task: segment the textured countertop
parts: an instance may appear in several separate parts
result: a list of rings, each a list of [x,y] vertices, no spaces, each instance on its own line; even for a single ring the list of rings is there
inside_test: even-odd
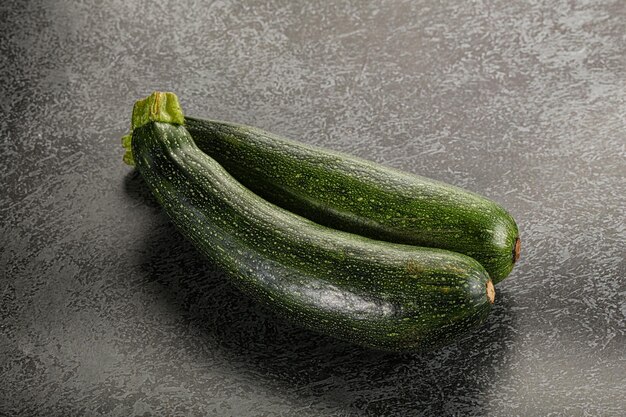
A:
[[[0,5],[0,190],[0,415],[86,416],[359,416],[475,415],[480,416],[626,416],[626,2],[535,2],[500,0],[491,2],[369,1],[306,2],[302,1],[3,1]],[[310,144],[325,146],[470,189],[502,203],[518,221],[523,239],[522,258],[508,279],[498,285],[495,309],[483,327],[452,346],[426,354],[390,354],[365,350],[297,328],[241,295],[174,230],[138,175],[122,163],[119,139],[128,130],[132,103],[156,89],[176,91],[187,114],[251,124]]]

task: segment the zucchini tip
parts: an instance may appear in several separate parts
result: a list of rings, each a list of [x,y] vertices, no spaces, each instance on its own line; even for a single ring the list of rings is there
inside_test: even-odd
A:
[[[519,260],[520,256],[521,248],[521,241],[519,237],[517,237],[515,241],[513,252],[513,263],[515,263]]]
[[[490,303],[490,304],[494,304],[495,300],[495,288],[492,281],[490,280],[489,279],[486,285],[486,289],[487,297]]]

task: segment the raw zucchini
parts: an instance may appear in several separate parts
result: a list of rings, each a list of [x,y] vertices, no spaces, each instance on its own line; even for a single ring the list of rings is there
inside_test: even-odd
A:
[[[490,312],[495,294],[492,282],[483,267],[471,257],[440,249],[424,248],[373,240],[322,226],[274,205],[244,187],[213,159],[199,149],[182,123],[182,114],[175,95],[169,93],[156,93],[136,103],[133,111],[132,134],[124,139],[125,145],[131,147],[135,164],[153,194],[182,234],[202,253],[220,265],[235,285],[246,293],[269,306],[283,316],[307,328],[357,344],[384,350],[415,350],[428,349],[450,342],[480,325]]]
[[[502,207],[493,201],[451,185],[396,170],[368,161],[340,153],[301,144],[252,127],[219,121],[185,118],[185,125],[199,148],[216,160],[232,175],[243,184],[264,198],[288,210],[330,227],[385,241],[446,249],[465,254],[479,261],[488,272],[495,284],[509,275],[520,252],[520,243],[518,229],[514,220]]]

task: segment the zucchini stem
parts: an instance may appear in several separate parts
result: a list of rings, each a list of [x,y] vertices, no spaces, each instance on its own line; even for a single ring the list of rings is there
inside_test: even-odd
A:
[[[121,141],[125,152],[123,159],[125,163],[131,166],[135,165],[132,153],[132,134],[134,130],[150,122],[161,122],[179,125],[184,124],[184,115],[178,99],[174,93],[168,92],[159,92],[155,91],[149,96],[136,102],[133,108],[130,133],[122,137]]]

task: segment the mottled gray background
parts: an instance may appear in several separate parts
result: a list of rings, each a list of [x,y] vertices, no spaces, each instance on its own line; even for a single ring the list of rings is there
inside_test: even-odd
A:
[[[0,299],[0,415],[58,416],[201,415],[224,416],[409,416],[426,415],[553,416],[626,416],[626,133],[626,5],[625,1],[495,1],[491,2],[375,1],[312,2],[300,1],[1,1],[0,6],[0,175]],[[427,354],[388,354],[365,350],[293,327],[233,290],[217,268],[200,258],[173,228],[136,174],[121,162],[120,138],[128,129],[132,102],[156,89],[176,91],[187,114],[247,123],[312,144],[326,146],[471,189],[504,204],[519,222],[523,240],[522,260],[508,279],[499,285],[495,310],[481,329],[455,345]]]

